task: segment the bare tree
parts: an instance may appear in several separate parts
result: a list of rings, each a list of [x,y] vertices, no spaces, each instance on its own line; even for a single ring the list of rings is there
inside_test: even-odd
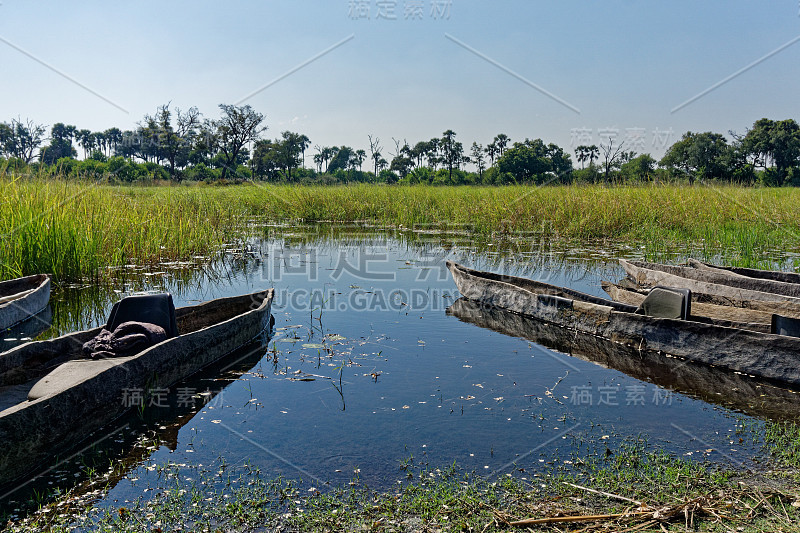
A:
[[[616,149],[614,146],[614,139],[610,139],[608,145],[600,144],[600,149],[602,152],[602,156],[604,160],[604,180],[608,184],[611,167],[612,168],[620,162],[625,153],[623,150],[624,140]]]
[[[378,173],[379,161],[383,159],[381,152],[382,148],[380,145],[380,140],[377,136],[373,139],[373,135],[368,135],[369,140],[371,157],[374,162],[375,176],[377,177]]]

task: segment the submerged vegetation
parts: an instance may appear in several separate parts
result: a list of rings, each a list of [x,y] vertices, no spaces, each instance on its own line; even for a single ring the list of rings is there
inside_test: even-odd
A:
[[[650,185],[619,187],[590,186],[426,187],[390,187],[365,184],[329,187],[253,184],[230,187],[131,187],[100,185],[89,182],[16,177],[0,179],[0,231],[5,237],[0,243],[0,274],[5,278],[47,271],[63,281],[103,277],[106,267],[135,263],[146,264],[212,255],[229,245],[256,234],[263,223],[285,221],[324,222],[363,222],[408,231],[468,232],[480,239],[516,238],[537,246],[564,247],[602,241],[631,246],[632,253],[655,259],[674,252],[706,258],[718,257],[731,264],[761,266],[773,263],[776,253],[785,259],[800,248],[800,191],[792,188],[746,188],[730,186],[694,186]]]
[[[414,463],[413,457],[398,467],[405,480],[393,491],[375,492],[358,480],[358,469],[348,487],[323,488],[284,478],[269,479],[252,466],[208,465],[202,468],[170,463],[146,466],[158,472],[158,485],[145,490],[146,496],[109,509],[90,506],[95,498],[106,491],[101,486],[112,474],[96,473],[86,494],[66,494],[25,520],[8,522],[7,531],[44,531],[63,532],[76,530],[141,532],[160,531],[477,531],[505,531],[528,527],[543,531],[734,531],[794,531],[799,515],[800,495],[791,479],[729,471],[698,462],[672,457],[649,446],[644,439],[625,440],[613,449],[549,466],[534,474],[521,468],[495,478],[486,478],[461,471],[454,465],[441,469]],[[788,466],[780,456],[774,460],[777,466]],[[775,426],[767,430],[773,434],[787,428]],[[796,438],[796,431],[786,436]]]

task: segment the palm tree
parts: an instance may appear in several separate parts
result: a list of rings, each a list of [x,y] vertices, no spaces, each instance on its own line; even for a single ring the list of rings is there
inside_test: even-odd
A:
[[[331,159],[335,156],[338,151],[337,147],[324,147],[321,152],[322,158],[325,164],[325,171],[327,174],[329,167],[329,163]]]
[[[501,133],[496,136],[494,140],[498,150],[498,156],[502,156],[504,152],[506,147],[510,141],[510,138],[505,134]]]
[[[305,169],[305,151],[310,144],[310,140],[305,134],[301,134],[298,138],[299,147],[302,153],[302,168]]]
[[[358,167],[359,171],[363,170],[362,169],[362,165],[364,161],[366,158],[366,154],[365,150],[361,149],[360,149],[356,151],[354,155],[354,159]]]
[[[122,142],[123,138],[122,132],[119,128],[113,127],[105,130],[104,134],[108,142],[109,150],[116,152],[118,145]]]
[[[84,159],[88,158],[91,152],[94,145],[94,137],[91,131],[87,129],[81,129],[76,132],[76,139],[83,149],[85,154]]]
[[[585,168],[584,162],[589,158],[589,147],[585,145],[579,145],[575,150],[576,157],[577,161],[582,162],[582,169]]]
[[[375,176],[377,177],[379,170],[382,170],[384,164],[388,164],[379,151],[372,152],[372,158],[374,162]]]
[[[495,158],[498,152],[497,144],[494,141],[486,146],[485,150],[487,154],[490,158],[491,164],[491,166],[494,166]]]
[[[588,147],[588,157],[590,161],[590,166],[592,165],[594,160],[599,158],[599,149],[596,145],[592,145]]]

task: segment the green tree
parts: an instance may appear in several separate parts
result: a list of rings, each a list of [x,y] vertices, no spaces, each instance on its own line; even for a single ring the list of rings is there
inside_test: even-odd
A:
[[[82,129],[77,131],[75,136],[76,142],[80,145],[84,152],[84,159],[87,159],[93,150],[94,148],[94,137],[91,131],[87,129]]]
[[[406,155],[400,154],[393,158],[390,166],[389,170],[398,174],[401,178],[405,178],[413,169],[414,164],[412,159]]]
[[[648,154],[643,154],[631,159],[620,166],[620,172],[623,181],[637,181],[641,182],[650,180],[655,170],[657,161]]]
[[[11,147],[13,142],[14,136],[14,132],[12,128],[8,123],[2,122],[0,125],[0,157],[11,157],[11,152],[9,147]]]
[[[168,162],[170,175],[173,179],[177,178],[177,167],[184,167],[188,162],[191,142],[200,124],[200,113],[196,107],[192,107],[186,113],[176,108],[174,124],[172,118],[173,114],[169,107],[170,102],[159,107],[154,117],[145,116],[145,122],[152,127],[157,138],[158,145],[157,150],[158,154]],[[111,145],[113,141],[111,130],[107,130],[102,137],[107,145]]]
[[[511,148],[506,149],[497,162],[497,168],[501,175],[506,174],[513,176],[517,181],[541,183],[549,182],[554,180],[565,181],[569,179],[572,169],[572,164],[568,155],[559,147],[553,144],[547,145],[540,139],[531,140],[527,139],[523,143],[515,142]]]
[[[790,169],[797,167],[800,162],[800,127],[794,119],[778,121],[763,118],[756,121],[752,129],[748,131],[743,140],[743,144],[746,151],[754,156],[755,166],[762,166],[765,170],[774,166],[776,184],[781,185],[785,183]]]
[[[264,119],[263,115],[253,110],[249,105],[241,106],[221,104],[220,108],[222,112],[220,119],[212,122],[215,132],[214,141],[221,157],[222,167],[221,179],[225,180],[229,173],[237,168],[237,158],[247,143],[255,142],[259,136],[267,128],[260,126]]]
[[[333,173],[339,170],[346,171],[352,167],[353,156],[355,152],[351,147],[345,146],[333,147],[334,154],[328,166],[328,172]]]
[[[427,162],[429,167],[435,172],[437,169],[438,165],[442,160],[440,156],[441,140],[438,138],[432,138],[427,144],[428,149],[426,155]]]
[[[301,160],[302,164],[302,168],[305,169],[305,150],[309,147],[310,143],[310,139],[305,135],[301,134],[298,139],[302,156]]]
[[[49,164],[53,164],[60,159],[65,158],[72,158],[77,156],[77,152],[72,145],[72,140],[77,130],[75,126],[71,126],[61,123],[57,123],[52,126],[51,131],[50,144],[42,149],[40,156],[40,160],[44,163]]]
[[[278,180],[282,166],[279,141],[265,140],[257,140],[254,144],[253,156],[251,160],[251,166],[254,176],[271,180]]]
[[[681,138],[669,148],[659,163],[663,167],[673,170],[681,170],[692,182],[696,179],[727,179],[731,176],[728,170],[729,153],[730,149],[725,138],[721,134],[710,132],[699,133],[687,132]]]
[[[464,151],[462,143],[455,140],[456,134],[453,130],[448,130],[444,132],[440,141],[440,147],[442,155],[442,159],[448,170],[448,178],[452,181],[453,170],[459,168],[464,159]]]
[[[275,141],[275,145],[277,146],[281,165],[285,172],[287,180],[292,181],[292,171],[300,166],[301,160],[301,155],[307,146],[307,136],[287,131],[283,131],[280,140]]]
[[[108,144],[108,150],[107,155],[110,155],[111,153],[115,153],[119,145],[123,140],[123,136],[122,132],[119,128],[113,127],[108,129],[103,132]]]
[[[28,119],[23,123],[21,119],[13,119],[7,129],[10,129],[10,135],[5,129],[3,150],[6,155],[23,160],[26,164],[30,164],[33,159],[34,155],[44,142],[46,129],[43,125],[35,124],[32,120]]]

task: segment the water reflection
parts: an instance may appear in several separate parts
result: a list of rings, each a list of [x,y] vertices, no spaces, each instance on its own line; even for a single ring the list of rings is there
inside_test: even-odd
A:
[[[717,369],[713,367],[645,352],[640,352],[630,347],[601,338],[576,332],[496,308],[489,308],[461,297],[446,312],[464,322],[511,336],[520,337],[602,366],[618,370],[638,379],[714,404],[737,410],[748,415],[777,420],[796,420],[800,415],[800,399],[798,391],[732,372]]]

